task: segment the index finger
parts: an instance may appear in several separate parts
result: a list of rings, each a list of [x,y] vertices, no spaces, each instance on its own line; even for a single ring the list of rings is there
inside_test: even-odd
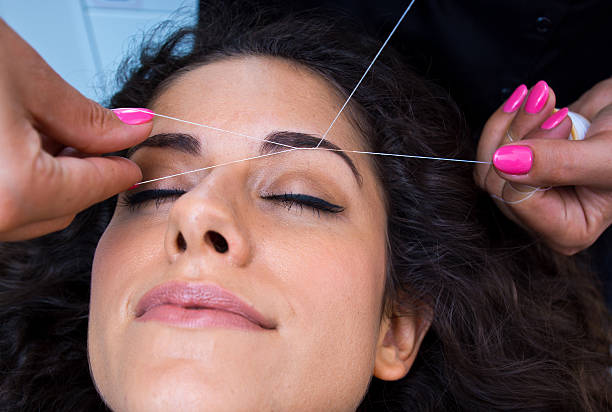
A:
[[[0,73],[3,73],[3,100],[14,106],[15,115],[25,118],[38,130],[67,146],[71,146],[85,153],[106,153],[124,149],[141,142],[149,135],[152,127],[151,122],[134,125],[126,125],[114,113],[82,95],[65,81],[16,33],[0,18]]]
[[[137,165],[128,159],[117,157],[91,157],[85,158],[63,157],[54,158],[46,154],[46,159],[41,159],[42,162],[53,162],[53,166],[42,166],[41,169],[47,169],[46,176],[33,176],[31,185],[25,189],[18,202],[22,208],[20,215],[29,222],[52,219],[78,213],[90,206],[128,189],[142,177],[141,172]]]

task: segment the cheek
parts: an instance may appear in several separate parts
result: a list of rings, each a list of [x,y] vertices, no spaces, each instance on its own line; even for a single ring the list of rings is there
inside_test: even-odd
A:
[[[375,348],[378,336],[384,281],[385,255],[384,240],[374,242],[370,239],[321,237],[304,236],[294,244],[290,239],[275,243],[266,254],[273,259],[283,281],[288,300],[292,307],[292,316],[285,324],[282,331],[295,346],[289,353],[301,358],[298,363],[294,357],[292,364],[301,368],[302,386],[307,382],[323,382],[326,387],[337,395],[350,393],[358,398],[365,392],[373,370]]]
[[[126,302],[126,297],[121,294],[131,290],[130,286],[138,280],[143,280],[137,275],[151,267],[159,267],[160,260],[163,256],[163,238],[166,224],[139,225],[138,229],[129,224],[115,224],[111,223],[101,238],[96,250],[92,270],[92,283],[91,298],[92,310],[97,309],[99,305],[105,306],[105,312],[107,312],[109,303]]]
[[[305,275],[298,280],[302,291],[309,291],[303,294],[301,302],[312,308],[319,309],[311,313],[322,322],[344,323],[349,328],[366,323],[359,320],[369,320],[378,318],[384,275],[384,260],[379,258],[370,250],[358,247],[354,248],[337,245],[325,251],[321,251],[314,256],[303,256],[301,260],[303,263],[301,273]]]
[[[88,332],[88,348],[91,367],[94,379],[103,392],[108,392],[107,387],[116,381],[116,372],[122,368],[117,364],[117,355],[121,350],[121,338],[129,317],[128,306],[130,299],[129,291],[134,290],[134,286],[140,280],[138,274],[155,267],[158,272],[161,263],[163,244],[163,231],[166,226],[156,225],[142,226],[137,230],[127,224],[114,224],[112,221],[100,240],[96,249],[92,270],[90,308]]]

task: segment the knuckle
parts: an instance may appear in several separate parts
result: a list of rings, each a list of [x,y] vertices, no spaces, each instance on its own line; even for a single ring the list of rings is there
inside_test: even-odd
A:
[[[546,242],[551,249],[563,255],[567,256],[571,256],[577,253],[583,249],[578,245],[582,244],[581,240],[576,238],[575,236],[571,236],[567,233],[557,232],[559,233],[552,233],[547,236]]]
[[[38,158],[43,150],[42,137],[33,129],[28,132],[22,135],[23,137],[20,142],[20,146],[17,150],[20,152],[20,156],[24,159],[34,159]]]
[[[585,230],[578,233],[560,233],[550,242],[548,242],[552,249],[566,256],[572,256],[590,247],[598,238],[598,234],[590,230]]]
[[[532,179],[534,179],[534,183],[553,186],[563,182],[564,178],[568,173],[572,174],[571,167],[566,156],[562,153],[552,153],[549,151],[538,151],[536,156],[534,152],[534,168],[529,174]]]
[[[555,167],[549,169],[544,173],[540,173],[536,176],[532,176],[537,178],[537,183],[542,185],[553,186],[559,184],[562,180],[563,175],[564,175],[563,171]]]
[[[87,119],[85,119],[88,125],[95,130],[102,134],[106,132],[112,128],[113,122],[113,117],[109,111],[98,104],[91,100],[88,100],[88,105],[86,112]],[[84,151],[88,152],[91,146],[88,144],[84,144],[80,149]]]
[[[43,181],[52,181],[56,179],[61,170],[56,162],[54,162],[50,155],[43,154],[35,157],[29,164],[28,170],[30,171],[27,175],[30,181],[29,185],[34,186],[34,180]]]
[[[64,217],[57,220],[54,229],[57,231],[65,229],[71,224],[76,216],[77,215],[70,215],[65,217]]]

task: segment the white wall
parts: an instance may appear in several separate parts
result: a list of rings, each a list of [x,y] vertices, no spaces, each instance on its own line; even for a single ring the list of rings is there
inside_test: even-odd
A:
[[[108,97],[113,91],[114,85],[113,81],[118,64],[126,53],[135,51],[144,33],[160,22],[170,18],[181,23],[194,24],[197,20],[197,8],[198,0],[0,0],[0,16],[17,32],[37,50],[42,56],[62,77],[88,97],[100,101]]]

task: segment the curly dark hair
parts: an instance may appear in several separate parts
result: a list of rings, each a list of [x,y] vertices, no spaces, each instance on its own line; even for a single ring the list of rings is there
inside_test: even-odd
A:
[[[448,411],[534,410],[603,411],[612,409],[612,391],[609,316],[599,292],[597,280],[577,259],[558,255],[502,215],[487,196],[473,184],[471,167],[458,163],[382,157],[371,158],[384,191],[388,216],[388,246],[385,308],[393,317],[413,313],[430,314],[432,323],[409,374],[398,381],[386,382],[373,378],[358,411]],[[86,344],[91,266],[96,245],[112,215],[116,197],[81,212],[67,229],[30,241],[0,244],[0,410],[108,411],[90,378]],[[290,60],[325,78],[342,96],[347,96],[380,45],[351,24],[314,13],[288,15],[272,10],[254,10],[242,5],[210,6],[197,28],[181,28],[160,44],[144,47],[138,62],[125,65],[123,86],[109,104],[114,107],[147,107],[178,75],[194,67],[231,56],[268,56]],[[368,151],[468,158],[474,155],[461,112],[442,89],[414,74],[392,50],[387,48],[353,98],[350,115],[361,130]]]

